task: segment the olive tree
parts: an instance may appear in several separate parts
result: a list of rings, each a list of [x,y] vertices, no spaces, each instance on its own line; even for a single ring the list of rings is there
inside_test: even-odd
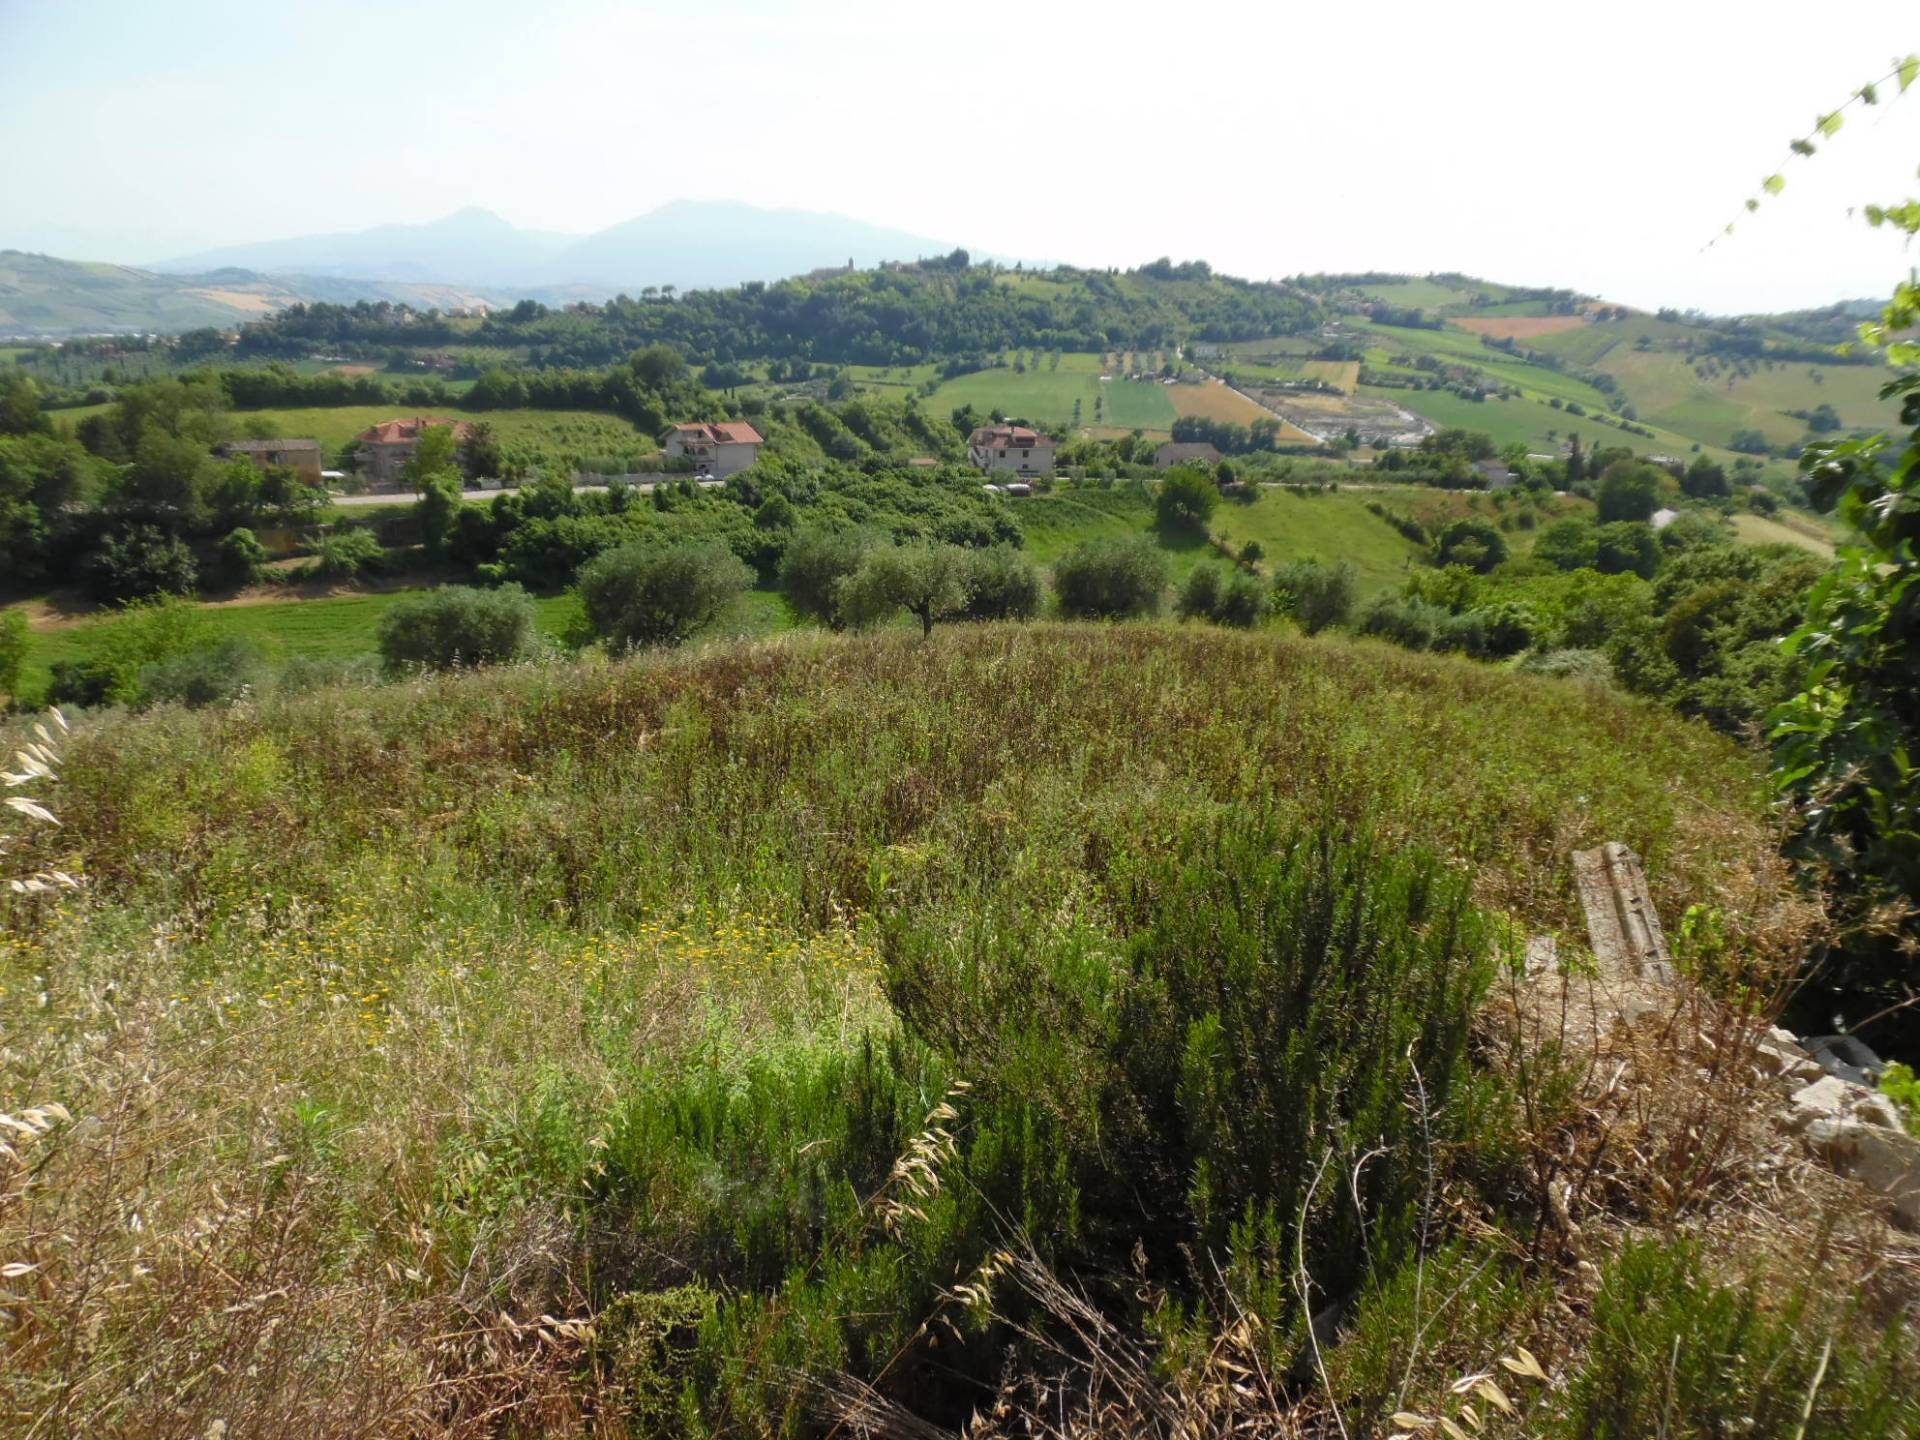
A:
[[[581,567],[577,583],[588,631],[610,649],[678,644],[709,623],[751,583],[751,571],[725,544],[712,540],[662,546],[638,543],[603,552]]]
[[[836,584],[836,609],[846,624],[862,627],[878,623],[902,607],[921,622],[923,637],[931,635],[935,621],[963,614],[969,601],[973,570],[969,553],[960,546],[916,544],[874,548],[865,554],[858,569]]]

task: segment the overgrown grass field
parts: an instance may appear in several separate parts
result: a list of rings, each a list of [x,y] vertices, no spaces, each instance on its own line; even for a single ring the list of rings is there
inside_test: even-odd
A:
[[[1206,1415],[1208,1355],[1229,1355],[1264,1413],[1323,1394],[1368,1434],[1397,1406],[1441,1406],[1449,1380],[1498,1346],[1530,1345],[1568,1384],[1522,1395],[1537,1435],[1579,1436],[1619,1408],[1530,1273],[1551,1252],[1526,1245],[1525,1118],[1553,1097],[1470,1044],[1474,1012],[1526,935],[1583,933],[1563,862],[1569,846],[1620,838],[1645,857],[1663,913],[1709,904],[1730,944],[1766,951],[1789,909],[1756,758],[1694,725],[1588,688],[1375,647],[1159,627],[1036,625],[847,639],[811,634],[612,664],[534,666],[86,722],[48,799],[65,823],[13,859],[79,871],[87,888],[61,906],[13,899],[0,964],[0,1107],[31,1119],[0,1166],[0,1245],[11,1293],[0,1409],[22,1433],[435,1434],[829,1434],[860,1405],[950,1429],[1006,1406],[976,1434],[1013,1435],[1026,1417],[1111,1403],[1071,1357],[1074,1315],[1143,1348],[1125,1384]],[[1878,1429],[1858,1429],[1871,1358],[1846,1341],[1811,1435],[1896,1434],[1913,1406],[1889,1401]],[[1291,1276],[1352,1298],[1340,1335],[1314,1340]],[[1513,1218],[1446,1239],[1438,1199]],[[1796,1354],[1774,1383],[1796,1406],[1814,1357]],[[1423,1330],[1422,1280],[1446,1299],[1444,1329]]]

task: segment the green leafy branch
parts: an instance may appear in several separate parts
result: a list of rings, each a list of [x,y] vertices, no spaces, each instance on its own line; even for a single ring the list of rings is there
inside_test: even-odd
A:
[[[1841,106],[1817,117],[1811,131],[1789,143],[1789,160],[1811,158],[1817,151],[1816,141],[1830,140],[1842,130],[1848,109],[1878,105],[1884,88],[1893,87],[1897,98],[1920,80],[1920,55],[1910,55],[1894,62],[1888,72],[1856,90]],[[1867,206],[1865,213],[1870,224],[1877,226],[1892,222],[1911,234],[1920,231],[1920,202],[1909,201],[1895,206]],[[1763,196],[1779,196],[1786,187],[1786,175],[1777,171],[1765,177],[1760,184],[1761,195],[1751,196],[1743,203],[1749,213],[1759,210]],[[1734,222],[1729,221],[1720,235],[1714,237],[1702,248],[1707,250],[1734,231]]]

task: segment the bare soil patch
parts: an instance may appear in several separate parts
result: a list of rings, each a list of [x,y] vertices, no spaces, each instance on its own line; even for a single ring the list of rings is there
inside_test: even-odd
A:
[[[280,307],[278,301],[264,294],[241,290],[208,288],[195,290],[189,293],[251,313],[266,314]]]
[[[1181,417],[1197,416],[1217,421],[1249,425],[1257,420],[1274,418],[1264,408],[1224,383],[1211,381],[1196,385],[1182,384],[1165,387],[1176,412]]]

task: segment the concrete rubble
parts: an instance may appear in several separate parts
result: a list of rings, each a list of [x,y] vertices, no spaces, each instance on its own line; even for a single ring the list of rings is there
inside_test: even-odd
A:
[[[1805,1041],[1776,1025],[1755,1041],[1752,1058],[1758,1077],[1784,1101],[1777,1123],[1784,1132],[1797,1137],[1813,1156],[1838,1173],[1887,1198],[1897,1223],[1920,1231],[1920,1141],[1906,1131],[1897,1105],[1872,1086],[1883,1066],[1869,1048],[1852,1036],[1819,1036]],[[1573,867],[1602,989],[1610,992],[1618,1020],[1630,1024],[1657,1008],[1648,991],[1671,990],[1679,982],[1637,857],[1624,845],[1613,843],[1572,855]],[[1529,942],[1528,968],[1554,957],[1549,943]]]

